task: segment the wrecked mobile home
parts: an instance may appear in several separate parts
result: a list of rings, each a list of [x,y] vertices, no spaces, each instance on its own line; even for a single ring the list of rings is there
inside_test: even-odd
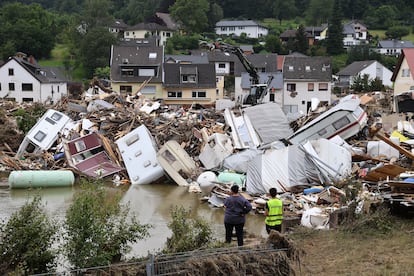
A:
[[[410,139],[394,129],[386,131],[377,125],[376,133],[372,129],[367,114],[356,95],[342,100],[318,114],[307,114],[308,118],[289,121],[277,103],[270,103],[247,107],[241,109],[228,107],[221,111],[206,107],[201,109],[167,106],[145,99],[120,100],[120,96],[113,92],[97,91],[90,93],[87,103],[65,99],[51,107],[45,114],[63,114],[61,118],[65,118],[65,127],[54,128],[53,142],[44,146],[36,144],[40,154],[29,154],[27,147],[39,125],[35,125],[20,145],[24,150],[18,150],[20,158],[9,148],[5,151],[1,163],[4,170],[24,170],[35,167],[46,169],[70,169],[80,175],[95,178],[110,177],[132,185],[150,184],[161,179],[173,182],[180,186],[188,186],[191,191],[200,192],[206,197],[213,208],[220,207],[232,184],[239,184],[245,196],[252,202],[257,213],[263,213],[264,203],[268,199],[267,192],[270,187],[276,187],[284,203],[287,217],[297,218],[317,216],[322,218],[316,227],[329,227],[324,218],[330,218],[334,213],[345,209],[350,202],[344,199],[345,193],[338,184],[346,182],[351,179],[363,182],[364,194],[360,200],[365,200],[380,190],[384,201],[396,198],[405,182],[400,174],[412,171],[412,159]],[[37,124],[59,125],[54,121],[42,117]],[[400,200],[401,204],[410,205],[408,200]],[[369,135],[358,135],[362,132]]]

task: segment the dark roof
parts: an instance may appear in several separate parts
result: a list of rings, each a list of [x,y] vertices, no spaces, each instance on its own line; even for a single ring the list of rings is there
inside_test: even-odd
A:
[[[267,73],[259,73],[260,83],[262,84],[267,83],[268,79],[268,78],[271,74],[273,76],[273,80],[271,82],[269,86],[269,88],[282,89],[283,87],[283,76],[282,72],[269,72]],[[244,89],[249,89],[251,86],[251,78],[247,72],[241,74],[241,82],[240,86]]]
[[[164,23],[166,27],[172,30],[177,30],[179,28],[178,24],[174,21],[170,15],[171,14],[166,13],[156,12],[156,16],[161,19]]]
[[[167,26],[163,26],[159,24],[150,22],[151,23],[140,23],[136,25],[132,26],[126,28],[125,31],[138,30],[146,30],[150,31],[159,30],[170,30]]]
[[[403,48],[414,48],[414,44],[410,41],[392,40],[380,40],[378,43],[378,47],[381,48],[402,49]]]
[[[181,88],[179,87],[209,88],[216,87],[215,64],[186,64],[168,63],[164,63],[164,72],[165,76],[164,81],[164,86],[166,87]],[[181,83],[181,74],[197,74],[197,83]]]
[[[157,38],[153,36],[151,36],[147,38],[131,39],[133,38],[123,38],[119,40],[118,45],[121,46],[126,46],[153,47],[157,46]]]
[[[231,26],[229,27],[236,26],[246,26],[244,27],[253,26],[259,26],[265,28],[267,27],[265,27],[255,21],[251,20],[220,20],[222,21],[218,21],[215,26],[218,27],[226,27]]]
[[[121,67],[138,68],[154,68],[157,72],[157,76],[152,78],[150,82],[158,83],[162,81],[163,47],[152,46],[152,47],[144,46],[146,47],[134,46],[123,46],[113,45],[112,49],[111,60],[111,81],[143,82],[149,78],[146,76],[138,76],[132,77],[130,76],[126,77],[121,75]]]
[[[123,30],[129,26],[125,23],[124,23],[122,19],[115,19],[115,20],[110,26],[111,28],[115,28]]]
[[[296,29],[292,30],[287,30],[282,33],[281,33],[279,37],[282,39],[296,38],[296,35],[298,30]],[[313,34],[309,33],[311,32],[305,31],[306,37],[309,38],[313,37]]]
[[[198,64],[209,63],[209,61],[206,53],[203,54],[205,55],[165,55],[165,62],[170,63],[191,63]]]
[[[338,72],[337,75],[348,76],[354,76],[358,75],[361,71],[370,65],[376,62],[375,60],[370,60],[366,61],[356,61],[350,64]]]
[[[332,77],[331,75],[332,71],[331,64],[331,57],[308,57],[290,56],[286,56],[285,58],[283,70],[284,75],[284,79],[299,80],[309,80],[330,81]]]
[[[42,83],[59,83],[68,81],[67,77],[65,76],[60,68],[56,67],[41,67],[35,62],[33,58],[28,59],[24,58],[15,57],[11,57],[11,58],[0,66],[1,67],[5,65],[12,60],[14,60],[18,63],[24,68],[35,78]]]
[[[259,68],[259,73],[263,68],[265,72],[276,72],[277,70],[277,54],[273,53],[270,53],[266,54],[254,54],[246,55],[246,57],[255,68]],[[240,76],[242,72],[246,72],[246,70],[239,60],[238,60],[236,56],[237,62],[235,65],[235,74],[236,76]]]

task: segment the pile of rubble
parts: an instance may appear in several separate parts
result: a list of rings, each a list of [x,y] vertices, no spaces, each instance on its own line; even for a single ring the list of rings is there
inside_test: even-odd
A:
[[[71,170],[78,175],[95,178],[111,177],[116,184],[150,184],[165,177],[181,186],[188,186],[190,191],[201,192],[212,206],[220,207],[229,193],[229,187],[234,184],[240,185],[245,196],[252,201],[257,212],[261,213],[268,198],[267,193],[270,187],[276,187],[285,204],[285,217],[301,218],[303,225],[325,229],[331,227],[336,214],[347,209],[351,201],[344,188],[355,182],[361,183],[361,188],[357,197],[360,210],[364,210],[367,201],[379,201],[398,202],[399,207],[412,207],[414,203],[412,199],[413,181],[412,162],[414,158],[412,151],[414,132],[413,123],[408,120],[397,120],[388,130],[384,130],[381,117],[367,113],[358,96],[352,95],[342,98],[333,106],[315,106],[307,116],[300,116],[294,120],[287,118],[277,103],[269,103],[246,107],[213,108],[194,104],[188,107],[163,105],[159,102],[146,99],[141,94],[124,96],[95,85],[85,92],[81,100],[65,98],[52,106],[45,106],[45,113],[25,136],[18,129],[13,112],[19,109],[28,109],[29,103],[20,105],[9,102],[1,102],[2,110],[0,117],[3,128],[0,132],[1,167],[2,171],[29,170]]]

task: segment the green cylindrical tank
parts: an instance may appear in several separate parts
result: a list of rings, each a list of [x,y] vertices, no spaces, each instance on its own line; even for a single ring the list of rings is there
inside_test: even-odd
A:
[[[232,172],[225,172],[227,171],[219,173],[219,174],[217,178],[217,181],[226,183],[227,182],[231,182],[240,186],[243,185],[246,179],[246,175]]]
[[[73,172],[69,170],[58,170],[54,171],[44,170],[21,170],[19,171],[12,171],[9,176],[8,181],[10,188],[37,188],[44,187],[42,188],[51,187],[64,187],[74,185],[75,179]]]

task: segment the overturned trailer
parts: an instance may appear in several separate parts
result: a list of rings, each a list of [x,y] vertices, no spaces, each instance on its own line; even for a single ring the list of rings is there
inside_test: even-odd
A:
[[[360,106],[360,102],[359,98],[353,97],[348,98],[344,98],[335,106],[321,114],[317,117],[297,130],[295,133],[288,138],[289,142],[293,144],[300,144],[310,140],[321,138],[325,138],[329,139],[335,136],[339,136],[344,139],[349,138],[357,134],[367,125],[367,114]]]
[[[31,129],[27,134],[20,145],[15,157],[18,158],[22,157],[26,153],[38,153],[48,149],[54,144],[67,123],[72,120],[66,115],[58,111],[53,109],[49,109],[37,122]]]

